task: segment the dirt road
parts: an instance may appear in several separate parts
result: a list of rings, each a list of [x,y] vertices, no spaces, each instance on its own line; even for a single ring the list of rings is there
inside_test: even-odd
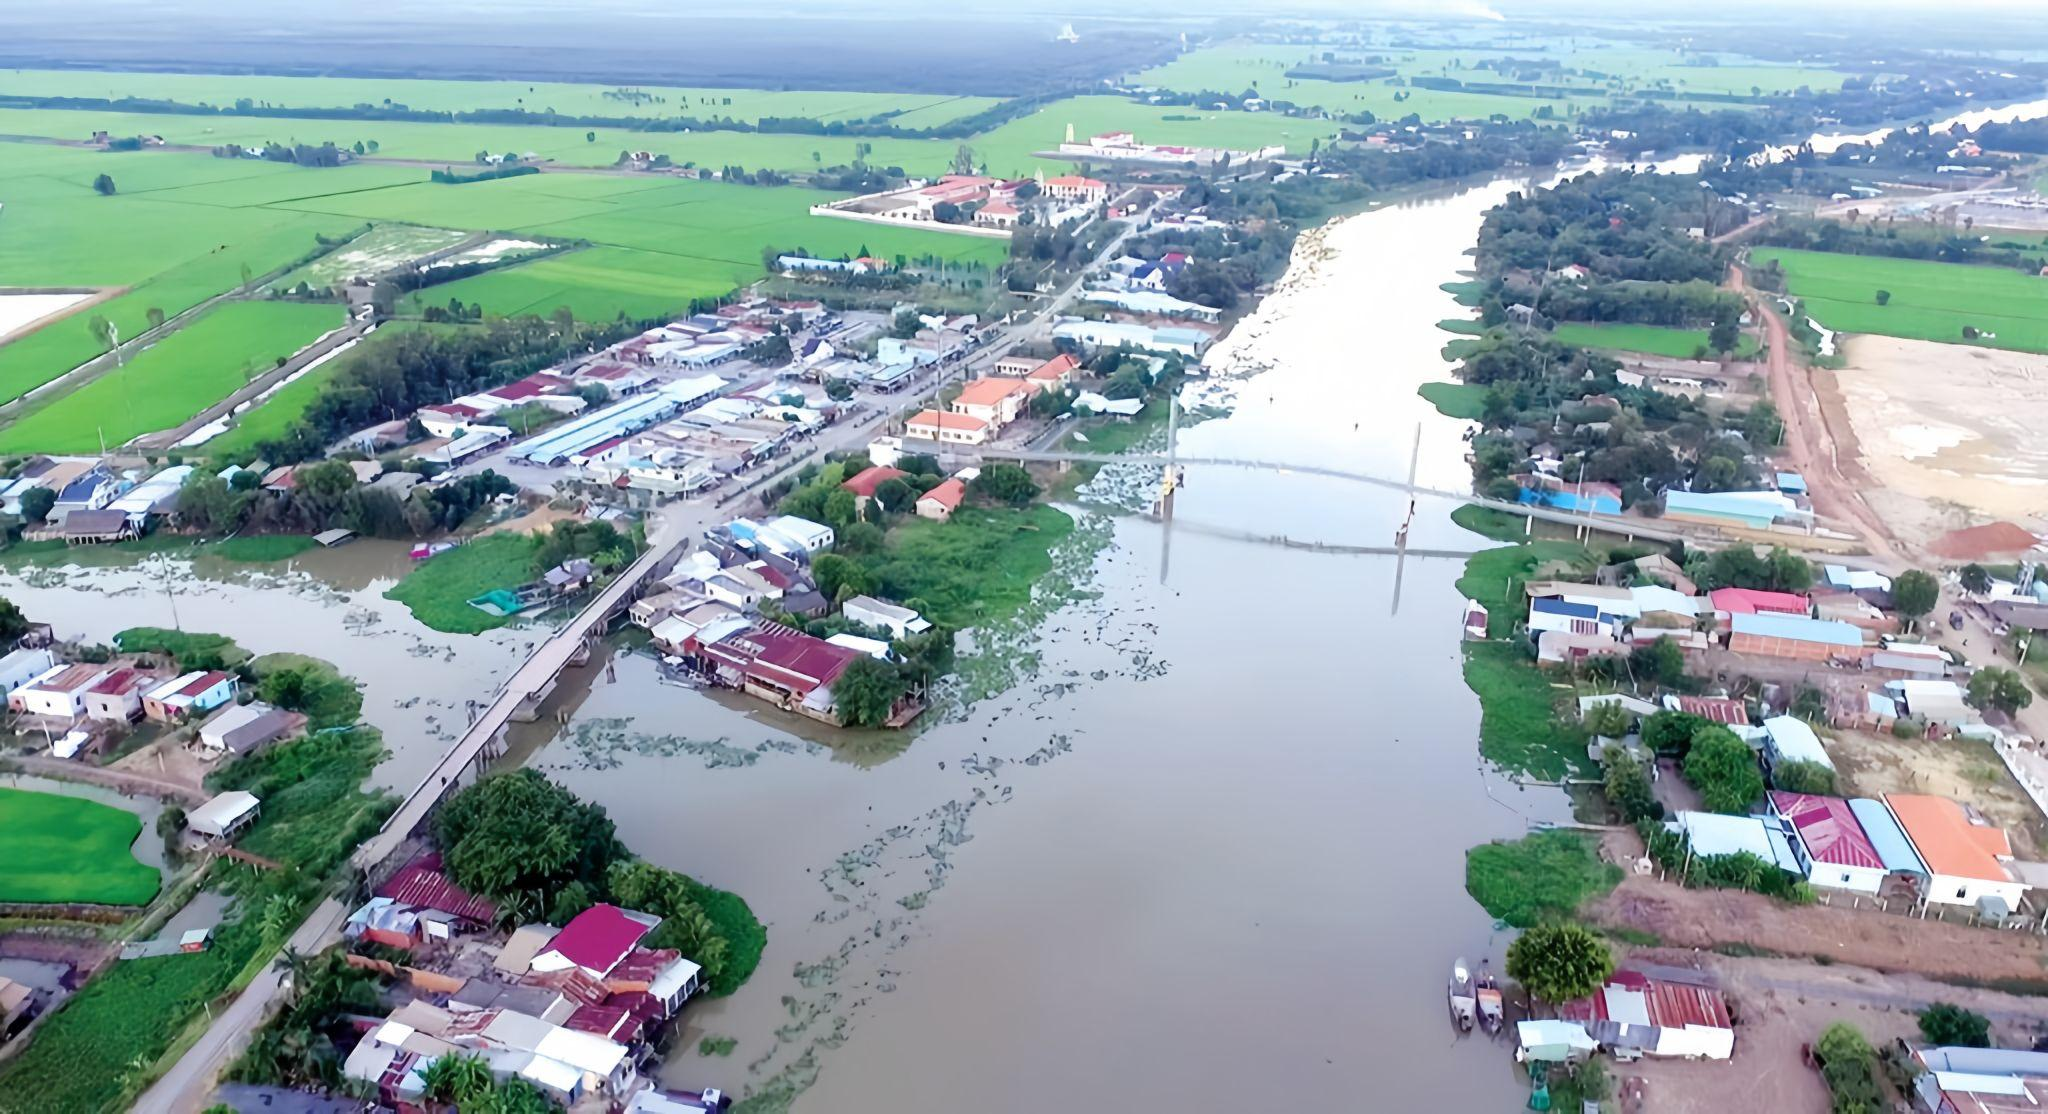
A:
[[[1863,538],[1871,555],[1898,568],[1905,564],[1884,524],[1861,498],[1863,478],[1851,452],[1846,465],[1834,431],[1830,429],[1807,368],[1794,355],[1788,324],[1765,296],[1749,288],[1740,266],[1730,265],[1726,287],[1748,298],[1753,316],[1760,321],[1768,346],[1766,365],[1772,399],[1786,427],[1779,453],[1781,466],[1805,476],[1816,513],[1853,527]]]
[[[149,796],[171,800],[189,807],[205,803],[210,794],[187,785],[139,773],[96,766],[87,763],[28,755],[8,757],[0,767],[18,772],[92,784],[127,794]]]

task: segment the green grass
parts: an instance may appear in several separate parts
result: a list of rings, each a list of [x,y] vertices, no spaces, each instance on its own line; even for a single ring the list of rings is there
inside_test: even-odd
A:
[[[297,653],[281,652],[258,656],[248,666],[257,675],[259,687],[263,679],[278,671],[295,669],[307,679],[306,691],[294,704],[294,709],[309,716],[309,728],[314,731],[355,724],[360,716],[362,701],[360,690],[331,663],[319,658]]]
[[[210,552],[226,560],[248,563],[262,563],[283,561],[312,549],[316,544],[312,538],[304,535],[254,535],[229,538],[216,543],[210,547]]]
[[[1052,569],[1050,551],[1072,531],[1073,520],[1052,506],[1036,505],[1023,509],[964,506],[946,522],[906,518],[889,529],[882,553],[856,558],[875,575],[886,598],[915,602],[933,622],[959,629],[996,621],[1021,609],[1029,601],[1033,584]]]
[[[47,903],[78,903],[135,906],[147,904],[160,887],[159,871],[137,860],[130,849],[141,832],[141,818],[124,810],[86,799],[0,788],[0,902]]]
[[[1447,416],[1467,420],[1479,420],[1483,415],[1488,388],[1476,385],[1446,382],[1428,382],[1418,386],[1418,394]]]
[[[1584,902],[1612,890],[1621,881],[1622,869],[1599,860],[1597,839],[1583,833],[1557,830],[1536,832],[1513,842],[1495,841],[1467,851],[1466,889],[1490,914],[1514,927],[1526,928],[1546,920],[1571,917]]]
[[[472,326],[404,321],[393,321],[383,324],[344,353],[326,361],[279,387],[234,418],[234,424],[226,431],[202,443],[196,451],[216,461],[247,462],[255,457],[261,444],[282,439],[328,387],[338,374],[409,332],[422,331],[452,333]]]
[[[1689,360],[1702,352],[1711,356],[1708,330],[1632,324],[1566,322],[1558,324],[1553,335],[1559,342],[1578,347],[1629,351]],[[1734,353],[1737,359],[1755,355],[1757,345],[1753,337],[1743,334]]]
[[[517,110],[620,117],[718,116],[753,122],[764,116],[857,121],[891,111],[900,126],[927,127],[979,111],[997,102],[994,98],[925,93],[764,90],[633,85],[629,88],[661,98],[655,102],[632,102],[604,96],[619,85],[575,83],[115,72],[31,69],[0,71],[0,93],[27,96],[167,99],[190,105],[229,106],[246,97],[260,105],[299,108],[341,108],[392,101],[421,111]],[[585,128],[575,127],[578,142]]]
[[[79,388],[59,394],[0,431],[0,453],[96,451],[102,444],[113,447],[143,433],[175,427],[226,395],[343,322],[338,306],[279,302],[232,302],[216,307],[191,324],[128,359],[126,366],[105,374]]]
[[[1452,295],[1458,304],[1469,307],[1479,307],[1487,292],[1487,284],[1476,280],[1463,280],[1442,283],[1439,288]]]
[[[1789,293],[1804,300],[1808,313],[1830,330],[1984,346],[2048,354],[2048,279],[1994,267],[1759,247],[1751,255],[1757,265],[1776,260],[1784,270]],[[1988,335],[1966,341],[1961,330],[1968,324]],[[1874,294],[1881,289],[1891,292],[1888,305],[1877,306]]]
[[[471,606],[466,601],[494,589],[510,589],[533,579],[532,563],[538,543],[531,535],[499,534],[480,537],[421,563],[384,594],[406,605],[420,622],[435,630],[450,633],[478,633],[509,624],[511,618],[492,615]]]
[[[1467,503],[1453,511],[1450,517],[1456,525],[1496,541],[1519,544],[1525,541],[1528,519],[1523,516]]]
[[[181,663],[195,660],[220,661],[232,666],[249,660],[250,654],[227,636],[209,633],[194,633],[155,627],[134,627],[118,632],[114,637],[115,644],[124,653],[148,653],[165,654]],[[198,666],[182,665],[188,669]]]
[[[1507,641],[1526,609],[1521,587],[1530,579],[1555,573],[1584,574],[1592,570],[1594,559],[1586,547],[1574,542],[1541,540],[1481,551],[1468,559],[1465,573],[1457,582],[1458,591],[1488,608],[1490,641],[1464,644],[1464,675],[1468,686],[1479,696],[1481,707],[1480,748],[1483,757],[1507,771],[1554,781],[1585,770],[1584,741],[1578,728],[1559,719],[1550,684],[1521,640]],[[1503,520],[1477,517],[1478,508],[1460,508],[1460,525],[1496,537],[1510,529]]]
[[[1486,327],[1479,321],[1474,318],[1448,318],[1440,320],[1436,325],[1440,330],[1464,336],[1477,336],[1484,333]]]
[[[728,943],[727,962],[706,989],[711,997],[724,997],[736,991],[757,969],[767,941],[766,930],[743,897],[687,878],[689,895],[715,927],[717,935]]]

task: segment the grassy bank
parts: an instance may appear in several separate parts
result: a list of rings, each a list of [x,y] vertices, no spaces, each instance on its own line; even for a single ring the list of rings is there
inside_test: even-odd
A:
[[[0,788],[0,901],[34,903],[78,903],[137,906],[148,903],[161,886],[157,869],[137,861],[131,849],[141,831],[141,818],[122,809],[77,797]]]
[[[115,634],[115,643],[124,653],[152,653],[166,655],[181,663],[191,663],[184,668],[222,668],[240,664],[251,656],[231,639],[219,634],[187,632],[155,627],[134,627]]]
[[[725,966],[707,987],[711,997],[729,996],[748,980],[757,968],[767,941],[766,929],[754,914],[746,901],[737,894],[706,885],[692,878],[688,882],[688,895],[712,923],[718,936],[726,941],[728,948]]]
[[[1600,861],[1597,839],[1585,833],[1557,830],[1535,832],[1520,840],[1491,842],[1467,851],[1466,889],[1488,913],[1514,927],[1525,928],[1544,921],[1571,917],[1584,902],[1605,894],[1618,885],[1623,875],[1619,867]]]
[[[1523,587],[1528,580],[1555,575],[1582,577],[1592,571],[1595,557],[1584,544],[1563,540],[1520,541],[1524,520],[1514,515],[1466,506],[1452,516],[1459,525],[1497,540],[1517,539],[1517,543],[1473,554],[1457,584],[1458,591],[1488,608],[1490,641],[1465,644],[1464,672],[1467,684],[1481,699],[1480,749],[1484,758],[1509,771],[1547,780],[1559,780],[1587,769],[1582,732],[1557,714],[1555,691],[1514,628],[1525,610]]]
[[[1552,336],[1559,342],[1577,347],[1635,352],[1679,359],[1711,358],[1709,330],[1620,323],[1598,323],[1566,322],[1557,325]],[[1734,355],[1739,359],[1752,357],[1758,351],[1755,339],[1745,334],[1739,340]]]
[[[1486,387],[1450,382],[1427,382],[1418,387],[1418,394],[1445,415],[1453,418],[1476,421],[1481,419],[1488,391]]]
[[[386,597],[405,604],[419,621],[434,630],[450,633],[479,633],[509,624],[513,619],[486,613],[469,605],[466,601],[494,589],[510,589],[532,579],[532,564],[538,543],[531,536],[507,533],[481,537],[420,563],[386,593]]]
[[[1073,520],[1054,507],[1036,505],[1021,509],[964,506],[946,522],[909,518],[890,528],[882,551],[856,559],[874,575],[885,597],[910,602],[935,622],[956,628],[976,626],[1012,615],[1028,603],[1034,583],[1052,569],[1051,550],[1072,532]]]

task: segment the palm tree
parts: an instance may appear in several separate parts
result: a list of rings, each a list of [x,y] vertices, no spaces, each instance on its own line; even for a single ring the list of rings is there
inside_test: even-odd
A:
[[[287,945],[273,961],[272,968],[283,973],[283,979],[291,988],[290,1001],[296,1001],[303,992],[316,960],[292,947]]]

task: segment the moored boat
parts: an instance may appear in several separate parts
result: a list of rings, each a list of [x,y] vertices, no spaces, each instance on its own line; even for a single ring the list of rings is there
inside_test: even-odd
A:
[[[1468,1033],[1474,1028],[1476,1008],[1473,980],[1467,962],[1461,958],[1454,964],[1448,988],[1449,1009],[1453,1023],[1461,1033]]]
[[[1476,998],[1480,1024],[1488,1034],[1497,1037],[1503,1031],[1505,1022],[1504,999],[1495,977],[1488,971],[1482,969],[1476,983]]]

